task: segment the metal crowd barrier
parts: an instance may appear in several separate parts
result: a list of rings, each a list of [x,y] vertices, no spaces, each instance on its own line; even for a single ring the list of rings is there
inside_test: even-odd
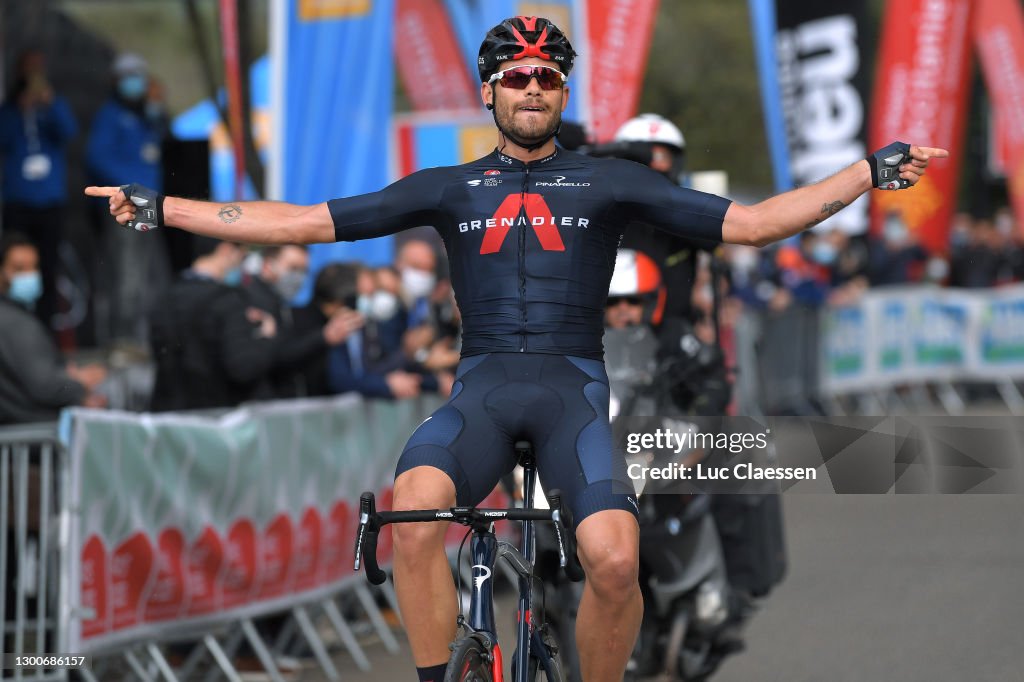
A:
[[[56,615],[64,586],[60,584],[59,560],[62,546],[62,490],[66,489],[68,473],[66,455],[58,440],[55,424],[0,427],[0,525],[4,529],[0,541],[0,613],[3,617],[2,653],[29,656],[55,653],[62,625]],[[67,671],[38,667],[0,670],[0,680],[67,680]]]
[[[822,399],[819,391],[820,339],[820,314],[818,309],[805,306],[794,305],[781,312],[745,310],[737,322],[735,332],[737,375],[735,391],[739,413],[747,415],[816,414]]]
[[[279,665],[281,659],[301,655],[305,666],[315,665],[327,680],[340,680],[347,665],[369,672],[372,664],[365,648],[369,641],[382,646],[393,655],[400,647],[384,612],[387,608],[398,614],[397,598],[390,580],[379,588],[371,588],[358,574],[330,593],[298,598],[277,613],[286,616],[274,631],[261,630],[251,616],[196,627],[171,628],[158,635],[90,651],[90,666],[76,671],[41,668],[0,670],[0,680],[38,681],[97,680],[242,680],[236,661],[242,647],[248,646],[268,679],[279,682],[289,679]],[[70,624],[85,615],[65,569],[71,551],[72,524],[79,510],[71,508],[72,455],[60,441],[55,423],[14,427],[0,427],[0,516],[5,532],[0,541],[0,581],[6,588],[0,595],[0,612],[3,616],[2,653],[31,656],[64,653],[60,648],[69,640]],[[464,576],[471,574],[468,554],[458,566],[454,548],[451,552],[452,566]],[[515,586],[515,574],[504,575]]]

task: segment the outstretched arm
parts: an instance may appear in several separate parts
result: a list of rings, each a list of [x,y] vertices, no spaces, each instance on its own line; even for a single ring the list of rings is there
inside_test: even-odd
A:
[[[162,223],[200,235],[222,240],[256,244],[302,244],[331,242],[335,240],[334,224],[326,202],[307,207],[280,202],[261,201],[225,203],[206,202],[166,196],[162,205]],[[87,187],[85,193],[90,196],[108,198],[112,215],[123,225],[136,218],[136,206],[127,199],[119,187]]]
[[[752,206],[745,206],[734,203],[728,208],[722,228],[722,237],[724,242],[761,246],[786,238],[813,227],[833,215],[872,188],[872,171],[868,161],[859,161],[825,180],[775,196]],[[945,158],[949,153],[944,149],[910,146],[911,161],[899,167],[899,177],[913,185],[919,182],[931,158]]]

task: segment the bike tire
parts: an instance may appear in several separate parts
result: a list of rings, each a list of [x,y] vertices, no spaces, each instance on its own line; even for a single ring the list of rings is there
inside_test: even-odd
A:
[[[444,682],[493,682],[492,667],[490,655],[483,643],[477,637],[464,637],[456,642],[445,673]]]

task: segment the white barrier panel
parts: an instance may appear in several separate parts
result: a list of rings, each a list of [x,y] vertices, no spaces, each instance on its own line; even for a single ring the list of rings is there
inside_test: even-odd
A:
[[[1024,379],[1024,284],[1005,288],[972,291],[917,287],[870,290],[857,304],[828,310],[823,317],[822,352],[822,386],[825,393],[838,394],[889,387],[895,384],[961,380],[999,381]]]
[[[65,606],[69,635],[61,650],[89,653],[143,639],[201,632],[201,628],[282,609],[336,591],[346,581],[364,579],[351,571],[360,492],[377,490],[380,508],[389,508],[393,471],[405,441],[427,414],[441,402],[437,399],[367,403],[352,395],[333,399],[254,404],[219,417],[136,414],[75,409],[65,414],[71,468],[69,537],[65,566],[69,597]],[[379,552],[382,564],[390,560],[390,533],[381,533]]]

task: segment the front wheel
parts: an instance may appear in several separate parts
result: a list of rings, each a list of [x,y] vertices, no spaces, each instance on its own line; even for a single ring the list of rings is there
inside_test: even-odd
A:
[[[484,645],[477,637],[464,637],[455,643],[452,654],[445,673],[444,682],[493,682],[491,656]]]

